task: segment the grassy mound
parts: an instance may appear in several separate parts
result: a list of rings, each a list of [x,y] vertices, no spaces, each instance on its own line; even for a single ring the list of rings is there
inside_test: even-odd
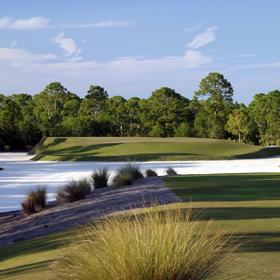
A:
[[[200,138],[158,138],[136,137],[72,137],[66,138],[60,137],[56,138],[50,137],[41,141],[32,151],[36,154],[33,160],[50,160],[73,161],[118,161],[137,160],[141,161],[164,160],[190,160],[213,159],[251,158],[266,157],[280,154],[280,148],[265,148],[257,146],[239,143],[227,140],[208,139]]]

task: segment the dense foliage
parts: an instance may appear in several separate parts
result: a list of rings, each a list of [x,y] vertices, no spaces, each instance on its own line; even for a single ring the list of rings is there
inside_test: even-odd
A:
[[[225,139],[230,138],[249,143],[268,145],[278,144],[280,137],[280,91],[276,90],[265,94],[261,93],[256,95],[251,103],[247,106],[233,102],[233,88],[221,73],[209,73],[201,82],[191,101],[171,88],[163,87],[154,91],[148,99],[133,97],[127,100],[120,96],[110,97],[104,88],[91,85],[86,96],[82,98],[69,91],[58,82],[51,83],[41,92],[33,96],[24,93],[7,96],[0,94],[0,150],[28,149],[44,136],[122,136],[189,137],[207,137]]]

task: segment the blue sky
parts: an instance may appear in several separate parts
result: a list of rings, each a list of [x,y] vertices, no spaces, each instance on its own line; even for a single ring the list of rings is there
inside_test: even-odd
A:
[[[185,96],[191,98],[201,79],[212,71],[222,72],[235,88],[235,100],[248,103],[256,93],[269,91],[280,87],[280,55],[279,22],[280,1],[275,0],[261,1],[246,0],[226,1],[219,0],[159,1],[64,1],[19,1],[11,0],[1,2],[0,18],[0,92],[7,94],[25,92],[33,94],[41,90],[44,86],[52,81],[60,81],[70,90],[84,97],[90,84],[98,84],[106,88],[110,95],[122,95],[128,98],[133,96],[148,97],[154,89],[163,86],[170,86]]]

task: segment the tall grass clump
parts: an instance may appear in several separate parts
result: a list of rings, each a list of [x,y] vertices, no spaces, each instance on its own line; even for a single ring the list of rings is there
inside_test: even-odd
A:
[[[27,194],[25,199],[21,204],[23,212],[27,214],[28,215],[38,212],[42,210],[46,207],[46,203],[47,199],[46,194],[46,188],[39,187],[35,190],[31,191]]]
[[[120,187],[128,185],[130,185],[134,182],[133,181],[144,177],[138,165],[128,164],[118,169],[116,176],[113,179],[113,186],[116,187]]]
[[[94,186],[94,188],[103,188],[108,186],[108,182],[110,174],[107,168],[101,168],[103,169],[95,170],[91,175],[91,181]]]
[[[153,208],[152,211],[144,209],[144,214],[111,218],[97,224],[89,226],[84,230],[65,256],[58,260],[53,269],[55,274],[53,279],[68,280],[132,280],[205,280],[217,275],[225,269],[227,260],[233,250],[229,242],[231,238],[224,233],[215,231],[212,227],[211,222],[200,223],[191,221],[189,215],[179,210],[167,210],[161,213]]]
[[[87,179],[84,179],[80,180],[73,180],[64,186],[58,191],[56,195],[56,199],[59,204],[68,203],[69,203],[86,198],[85,197],[85,196],[91,193],[91,187],[90,183]]]
[[[173,168],[169,167],[168,169],[167,167],[166,174],[169,176],[173,176],[177,175],[177,173]]]
[[[146,173],[146,177],[153,177],[158,176],[157,172],[151,169],[148,169],[144,172]]]

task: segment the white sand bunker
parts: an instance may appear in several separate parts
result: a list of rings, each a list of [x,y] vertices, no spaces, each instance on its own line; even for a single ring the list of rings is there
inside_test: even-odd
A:
[[[46,186],[49,193],[53,193],[58,187],[71,180],[89,176],[93,170],[102,167],[107,167],[111,172],[112,177],[115,172],[125,162],[34,162],[30,160],[30,156],[23,153],[0,153],[0,166],[5,169],[0,171],[0,212],[6,211],[15,210],[20,208],[20,203],[25,194],[31,189],[38,186]],[[165,168],[172,167],[180,174],[207,174],[230,173],[243,173],[266,172],[280,172],[280,157],[274,157],[265,159],[229,160],[201,161],[159,162],[138,162],[142,170],[149,168],[156,170],[159,175],[165,175]]]

